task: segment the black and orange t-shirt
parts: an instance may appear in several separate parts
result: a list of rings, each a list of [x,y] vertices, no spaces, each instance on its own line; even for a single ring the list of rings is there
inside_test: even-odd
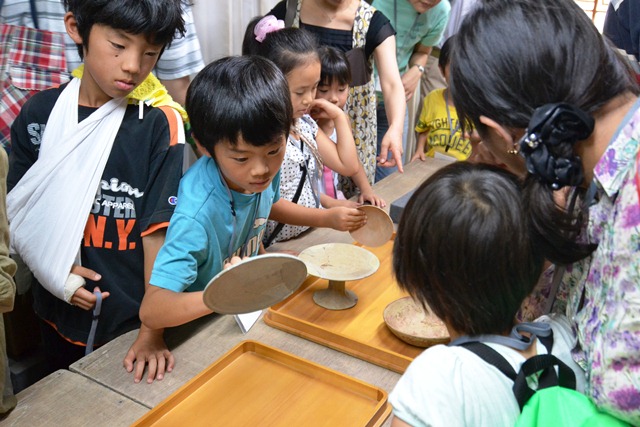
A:
[[[179,182],[182,173],[183,145],[171,145],[169,126],[165,113],[157,108],[144,107],[143,119],[139,118],[139,106],[129,105],[117,134],[89,215],[80,245],[82,265],[103,275],[99,282],[87,282],[86,288],[91,291],[98,285],[102,291],[110,291],[110,296],[103,301],[95,342],[102,344],[140,325],[138,314],[144,291],[144,257],[142,237],[161,227],[166,227],[174,210]],[[65,85],[36,94],[29,100],[12,126],[12,149],[7,183],[10,191],[37,159],[41,139],[52,109]],[[86,343],[91,325],[92,313],[70,305],[56,298],[34,280],[34,308],[39,317],[53,325],[69,342]],[[78,112],[80,122],[96,109],[80,106]],[[49,212],[42,212],[43,217],[64,207],[65,200],[60,200],[58,205],[49,207]],[[66,197],[76,197],[73,193]]]

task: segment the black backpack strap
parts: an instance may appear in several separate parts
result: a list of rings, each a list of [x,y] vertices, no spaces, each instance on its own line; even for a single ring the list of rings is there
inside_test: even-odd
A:
[[[533,356],[525,361],[517,374],[505,358],[492,348],[481,342],[460,340],[460,344],[453,342],[454,345],[461,346],[476,354],[486,362],[494,366],[507,377],[514,381],[513,391],[521,411],[536,390],[531,389],[527,383],[527,377],[542,371],[538,380],[538,390],[558,385],[574,390],[576,389],[576,382],[575,373],[563,362],[551,353],[553,346],[553,334],[551,329],[546,336],[537,336],[547,350],[548,354]],[[559,375],[557,375],[554,366],[558,367]]]
[[[538,379],[538,389],[541,389],[558,385],[559,381],[555,369],[547,369],[541,368],[545,370],[541,374]],[[538,336],[539,341],[545,346],[548,355],[552,355],[553,341],[553,330],[549,330],[549,335],[543,336]]]
[[[544,355],[537,355],[530,358],[524,362],[514,382],[513,391],[521,410],[535,392],[535,391],[528,386],[526,379],[530,376],[536,374],[537,372],[544,371],[539,380],[538,390],[549,387],[558,385],[572,390],[576,390],[576,382],[575,373],[563,362],[554,355],[550,354]],[[559,375],[557,379],[555,373],[554,366],[558,366]],[[548,379],[544,379],[545,375],[548,378],[556,378],[555,382]]]
[[[295,193],[291,201],[294,203],[297,203],[301,195],[302,190],[304,186],[305,180],[307,176],[307,169],[306,164],[302,163],[304,164],[300,166],[302,170],[302,175]],[[276,225],[276,226],[272,233],[264,240],[264,248],[269,247],[273,241],[277,236],[283,228],[285,224],[281,222]]]
[[[513,381],[517,379],[517,374],[509,362],[498,352],[486,344],[479,342],[465,342],[460,345],[478,356],[486,362],[492,365]]]
[[[553,342],[553,330],[550,330],[548,335],[544,336],[542,336],[538,335],[537,337],[544,346],[546,349],[548,354],[552,354]]]

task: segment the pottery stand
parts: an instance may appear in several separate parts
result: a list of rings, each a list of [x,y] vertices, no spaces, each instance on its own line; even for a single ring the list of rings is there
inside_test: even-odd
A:
[[[358,298],[354,292],[346,289],[345,281],[339,281],[329,280],[329,285],[327,289],[316,291],[313,296],[314,302],[320,306],[332,310],[341,310],[350,308],[356,305]]]
[[[330,243],[313,246],[300,253],[299,258],[305,262],[309,274],[329,281],[328,288],[317,291],[313,294],[313,300],[317,305],[330,310],[342,310],[350,308],[356,305],[358,298],[354,292],[347,290],[345,282],[351,280],[358,280],[370,276],[378,270],[380,263],[377,257],[372,253],[364,248],[353,245],[340,243]]]

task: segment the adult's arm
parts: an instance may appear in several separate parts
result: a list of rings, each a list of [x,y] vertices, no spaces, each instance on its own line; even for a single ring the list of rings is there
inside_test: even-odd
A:
[[[421,44],[416,44],[414,51],[409,60],[409,65],[406,71],[401,78],[403,85],[405,97],[408,100],[412,98],[420,82],[420,79],[423,73],[420,69],[421,66],[423,70],[426,66],[429,55],[433,47],[429,46],[425,46]]]
[[[403,172],[402,161],[402,138],[404,121],[406,106],[406,100],[404,94],[404,89],[398,68],[396,57],[396,44],[395,35],[388,38],[377,47],[374,52],[374,58],[378,72],[385,106],[385,110],[389,121],[389,128],[384,136],[382,141],[379,162],[380,166],[398,166],[398,171]],[[387,151],[391,151],[393,158],[391,161],[387,160]]]

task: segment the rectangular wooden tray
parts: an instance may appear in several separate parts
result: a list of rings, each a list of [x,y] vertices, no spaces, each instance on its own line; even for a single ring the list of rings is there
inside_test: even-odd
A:
[[[387,400],[387,393],[381,389],[296,356],[254,341],[243,341],[138,420],[133,426],[244,426],[331,426],[348,424],[355,426],[380,426],[391,413],[391,407]]]
[[[378,248],[366,247],[380,259],[380,268],[375,274],[360,280],[346,282],[346,288],[358,295],[358,302],[354,307],[344,310],[329,310],[314,304],[313,293],[317,290],[327,288],[329,281],[310,276],[292,296],[268,309],[264,316],[265,323],[271,326],[305,338],[400,373],[404,372],[412,360],[425,349],[406,344],[396,337],[388,328],[383,319],[383,311],[388,304],[407,295],[399,289],[392,275],[392,254],[393,240]]]

